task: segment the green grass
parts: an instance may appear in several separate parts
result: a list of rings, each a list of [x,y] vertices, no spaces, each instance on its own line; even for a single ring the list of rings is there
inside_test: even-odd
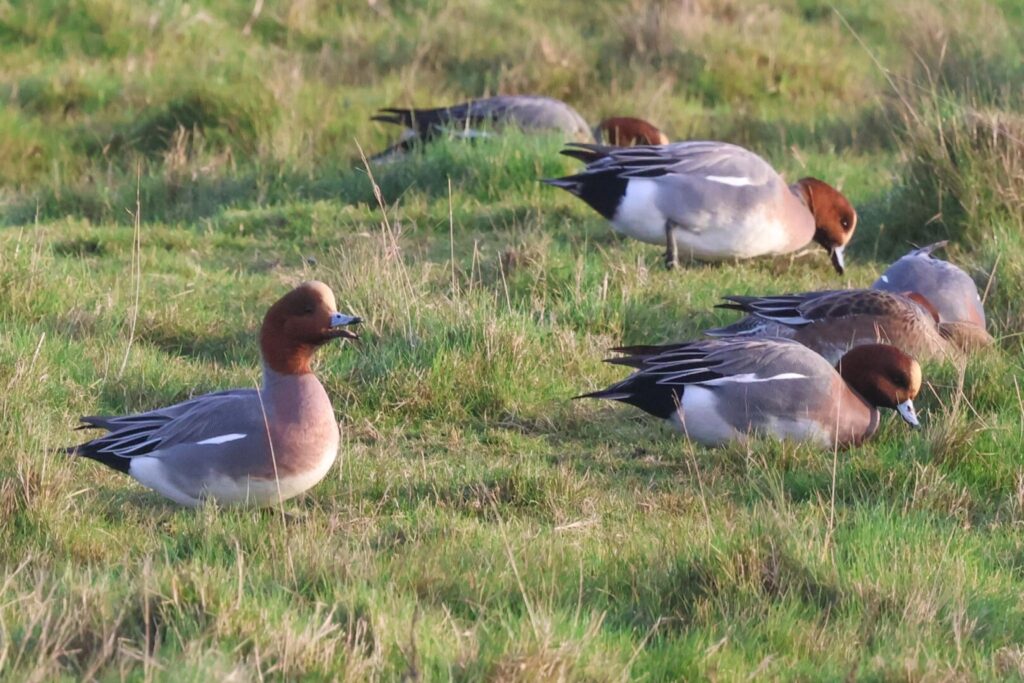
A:
[[[253,18],[253,3],[107,1],[0,5],[0,680],[424,679],[493,680],[747,679],[978,680],[1024,677],[1024,432],[1021,385],[1024,374],[1024,103],[1020,94],[1024,13],[1016,0],[876,2],[814,0],[590,3],[269,3]],[[714,451],[693,446],[629,407],[568,400],[624,374],[600,362],[610,345],[686,339],[733,316],[712,307],[723,294],[866,286],[909,242],[953,239],[948,255],[988,288],[986,306],[998,348],[959,367],[929,364],[920,405],[925,429],[912,433],[889,414],[874,442],[836,455],[769,440]],[[648,116],[675,137],[734,140],[760,151],[789,177],[815,174],[839,185],[861,212],[845,278],[836,278],[823,254],[663,271],[659,249],[620,239],[583,203],[536,180],[572,170],[556,138],[505,137],[468,146],[447,141],[401,163],[372,169],[384,202],[383,213],[358,154],[382,149],[392,132],[367,120],[377,106],[441,104],[487,92],[537,92],[565,98],[593,121],[613,113]],[[342,456],[325,481],[281,515],[271,512],[177,508],[117,473],[54,452],[82,437],[71,429],[81,414],[143,410],[259,379],[256,331],[266,307],[296,282],[313,277],[331,284],[342,307],[367,319],[361,343],[324,348],[316,365],[342,423]],[[141,206],[137,255],[133,219],[137,195]]]

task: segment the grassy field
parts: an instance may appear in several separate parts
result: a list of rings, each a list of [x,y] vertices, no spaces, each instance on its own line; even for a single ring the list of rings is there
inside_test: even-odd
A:
[[[1024,341],[1024,6],[1017,0],[835,0],[620,2],[463,1],[227,2],[46,1],[0,4],[0,680],[627,680],[986,680],[1024,677]],[[714,451],[692,445],[629,407],[568,400],[624,375],[600,361],[613,344],[682,340],[735,317],[712,307],[721,295],[867,285],[910,244],[950,238],[948,255],[983,286],[996,349],[961,366],[927,365],[918,433],[888,414],[873,443],[837,454],[771,441]],[[836,277],[823,253],[665,272],[658,249],[619,238],[583,203],[536,180],[574,169],[554,138],[506,137],[469,146],[447,141],[398,164],[371,168],[381,201],[359,156],[382,148],[394,132],[368,120],[375,107],[436,104],[497,92],[539,92],[568,100],[591,121],[616,113],[649,117],[676,139],[707,137],[738,142],[761,152],[790,178],[813,174],[840,186],[861,213],[844,278]],[[323,484],[277,513],[177,508],[115,472],[54,452],[79,439],[77,415],[143,410],[260,379],[255,333],[266,307],[296,282],[314,277],[332,285],[341,307],[367,319],[361,343],[324,348],[317,366],[342,424],[342,456]]]

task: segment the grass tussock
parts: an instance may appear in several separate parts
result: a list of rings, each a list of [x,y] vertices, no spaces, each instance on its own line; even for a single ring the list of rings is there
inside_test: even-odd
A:
[[[907,121],[909,165],[908,174],[909,184],[923,208],[934,210],[933,220],[939,220],[946,226],[952,238],[980,246],[992,239],[992,223],[1006,222],[1019,229],[1019,217],[1024,209],[1024,119],[1016,112],[959,106],[952,115],[937,120],[933,111],[927,120]],[[1008,231],[997,236],[1014,244],[1017,236]]]

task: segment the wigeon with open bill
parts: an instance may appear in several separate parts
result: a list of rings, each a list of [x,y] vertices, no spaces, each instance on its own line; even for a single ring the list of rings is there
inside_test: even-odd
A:
[[[263,380],[261,389],[234,389],[207,394],[167,407],[132,415],[82,417],[82,428],[103,428],[109,432],[83,444],[66,449],[68,453],[92,459],[129,476],[180,505],[195,506],[208,497],[220,504],[271,505],[301,494],[322,480],[336,459],[339,446],[339,427],[328,395],[309,366],[315,350],[334,339],[358,337],[347,327],[360,323],[360,318],[338,312],[332,289],[319,281],[302,283],[271,306],[264,317],[259,336],[263,365]]]
[[[510,125],[524,132],[558,132],[570,140],[582,142],[612,140],[614,144],[660,144],[668,141],[666,136],[651,123],[631,117],[617,117],[604,120],[592,131],[583,117],[569,105],[554,98],[529,95],[503,95],[472,100],[464,103],[435,108],[384,108],[371,118],[373,120],[402,126],[405,130],[400,141],[373,157],[377,161],[389,159],[418,145],[445,135],[467,138],[485,136]]]
[[[749,316],[730,325],[705,331],[711,337],[744,337],[748,338],[781,337],[792,339],[812,349],[834,364],[849,350],[859,345],[885,343],[890,344],[920,360],[940,360],[955,357],[960,349],[955,344],[951,334],[939,321],[937,312],[926,298],[915,292],[897,293],[866,289],[809,292],[772,296],[726,296],[718,307],[743,311]]]
[[[636,368],[632,375],[608,388],[578,397],[615,400],[632,405],[668,422],[689,438],[712,447],[747,438],[750,433],[812,443],[825,447],[843,447],[861,443],[876,433],[880,418],[878,408],[894,408],[909,425],[919,426],[913,402],[921,387],[921,369],[915,359],[889,345],[860,346],[847,353],[835,368],[819,354],[796,342],[783,339],[719,339],[658,346],[624,347],[616,350],[628,355],[607,361]]]
[[[941,241],[911,251],[890,265],[872,286],[873,289],[898,292],[915,291],[927,298],[938,312],[940,322],[956,345],[965,350],[981,348],[991,345],[995,341],[986,330],[986,318],[982,300],[974,280],[964,271],[952,263],[932,256],[934,251],[947,245],[947,241]]]
[[[578,174],[543,182],[563,189],[582,199],[610,222],[616,231],[646,243],[666,245],[665,264],[670,268],[677,266],[679,255],[703,261],[722,261],[793,252],[814,241],[824,247],[839,274],[844,270],[844,250],[856,229],[857,213],[840,191],[815,178],[804,178],[790,185],[759,155],[736,145],[710,141],[685,141],[665,145],[622,148],[580,143],[570,144],[562,153],[586,162],[586,168]]]

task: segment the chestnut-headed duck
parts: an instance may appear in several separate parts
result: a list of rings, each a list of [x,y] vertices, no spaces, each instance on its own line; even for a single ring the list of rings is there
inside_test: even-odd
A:
[[[938,312],[940,323],[957,346],[964,350],[973,350],[991,345],[995,341],[986,330],[986,318],[982,301],[974,280],[963,270],[951,263],[932,256],[934,251],[947,245],[947,241],[941,241],[911,251],[890,265],[872,286],[873,289],[888,291],[915,291],[927,298]]]
[[[712,447],[745,438],[752,433],[814,443],[823,447],[855,445],[871,437],[879,427],[879,408],[894,408],[909,425],[919,426],[913,402],[921,387],[921,369],[915,359],[889,345],[862,345],[846,353],[835,368],[824,358],[797,342],[783,339],[718,339],[659,346],[624,347],[616,350],[628,355],[608,361],[637,368],[632,375],[608,388],[581,396],[608,399],[630,404],[667,421],[692,440]]]
[[[826,249],[837,272],[844,272],[844,249],[856,229],[857,213],[841,192],[816,178],[804,178],[790,185],[761,157],[745,148],[726,143],[709,141],[687,141],[658,146],[612,147],[579,143],[570,145],[561,153],[585,161],[586,167],[580,174],[544,181],[579,197],[607,219],[618,232],[647,243],[666,245],[665,263],[670,269],[678,264],[678,254],[699,260],[716,261],[748,258],[764,255],[790,253],[814,241]]]
[[[832,364],[854,347],[867,344],[888,343],[921,360],[941,360],[954,356],[958,350],[949,332],[939,321],[938,313],[928,299],[915,292],[895,293],[868,289],[808,292],[774,296],[725,296],[726,302],[717,307],[743,311],[749,316],[731,325],[705,331],[711,337],[745,337],[749,338],[782,337],[794,340],[821,354]]]
[[[489,135],[488,131],[511,125],[528,132],[560,132],[571,141],[588,142],[598,139],[621,140],[621,144],[660,144],[668,141],[666,136],[653,125],[643,120],[627,117],[611,118],[603,121],[592,131],[581,115],[568,104],[553,98],[528,95],[504,95],[477,99],[450,106],[424,109],[412,108],[384,108],[371,118],[373,120],[402,126],[406,131],[398,142],[375,156],[374,160],[385,160],[439,136],[448,134],[469,138]]]
[[[670,141],[666,134],[649,122],[635,117],[610,117],[601,121],[594,129],[594,137],[597,143],[620,147],[630,147],[640,145],[668,145]]]
[[[301,494],[322,480],[335,460],[339,445],[339,427],[327,393],[309,367],[315,349],[335,339],[358,337],[346,327],[360,323],[360,318],[338,312],[332,289],[318,281],[302,283],[271,306],[264,317],[259,337],[263,366],[263,380],[261,389],[234,389],[207,394],[167,407],[131,415],[81,417],[82,428],[103,428],[108,433],[66,451],[92,459],[129,476],[180,505],[195,506],[208,497],[220,504],[270,505]]]

